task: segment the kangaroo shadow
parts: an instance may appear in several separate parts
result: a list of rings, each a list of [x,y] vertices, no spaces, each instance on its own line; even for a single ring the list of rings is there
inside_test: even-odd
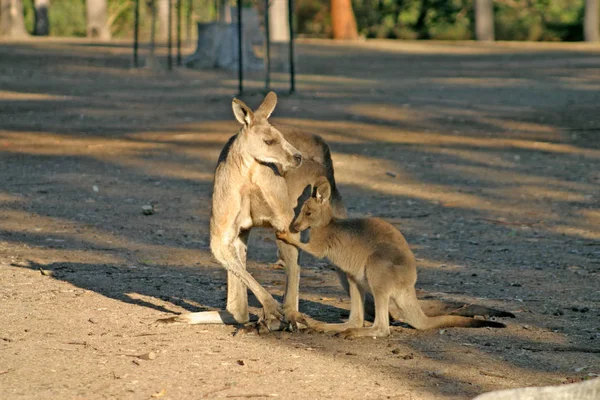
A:
[[[227,281],[226,271],[220,268],[201,268],[165,266],[156,265],[148,266],[132,266],[112,264],[98,264],[71,262],[57,262],[46,264],[30,261],[26,263],[10,264],[15,267],[38,270],[45,276],[72,284],[79,288],[93,291],[104,296],[130,304],[149,308],[172,315],[180,314],[181,309],[190,312],[195,312],[224,309],[227,293],[226,289]],[[322,319],[335,321],[346,315],[347,311],[341,308],[301,298],[299,306]],[[260,308],[260,304],[251,292],[248,292],[250,306]],[[282,296],[273,295],[275,299],[282,302]]]

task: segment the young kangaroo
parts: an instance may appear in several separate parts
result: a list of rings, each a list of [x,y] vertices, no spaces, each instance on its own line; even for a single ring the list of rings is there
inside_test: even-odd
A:
[[[303,231],[311,227],[309,243],[304,244],[288,232],[277,233],[278,238],[316,257],[329,259],[348,276],[351,301],[351,310],[348,322],[341,324],[318,324],[311,326],[317,330],[329,332],[339,332],[342,337],[349,338],[368,336],[388,336],[390,332],[389,323],[389,304],[391,299],[395,304],[403,321],[419,330],[444,327],[505,327],[503,323],[451,315],[428,317],[421,308],[417,299],[415,288],[417,277],[415,258],[402,234],[390,224],[378,218],[358,219],[338,219],[333,216],[330,202],[331,188],[325,177],[319,179],[315,185],[315,195],[304,203],[298,216],[292,226],[293,231]],[[375,318],[373,326],[368,328],[363,327],[364,319],[364,299],[366,291],[373,295],[375,304]]]

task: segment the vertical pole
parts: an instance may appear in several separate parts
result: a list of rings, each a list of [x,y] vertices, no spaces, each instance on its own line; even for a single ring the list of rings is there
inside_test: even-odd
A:
[[[168,32],[168,69],[172,71],[172,66],[173,62],[172,57],[172,0],[168,0],[168,22],[167,26]]]
[[[176,31],[177,39],[176,37],[177,45],[177,65],[180,66],[182,65],[181,44],[181,9],[182,3],[181,5],[181,0],[176,0],[176,9],[177,11],[176,16],[177,20]]]
[[[293,20],[294,0],[288,0],[288,18],[290,34],[289,45],[289,52],[290,74],[290,92],[291,94],[295,92],[295,71],[294,48],[294,35]]]
[[[139,46],[139,0],[135,0],[134,5],[134,32],[133,55],[133,62],[134,68],[139,67],[138,52]]]
[[[266,48],[266,62],[265,66],[266,70],[265,75],[265,90],[268,91],[270,87],[270,74],[271,70],[270,57],[270,41],[269,18],[269,0],[265,0],[265,26]]]
[[[237,0],[238,36],[238,86],[239,94],[243,93],[243,66],[242,35],[242,0]]]

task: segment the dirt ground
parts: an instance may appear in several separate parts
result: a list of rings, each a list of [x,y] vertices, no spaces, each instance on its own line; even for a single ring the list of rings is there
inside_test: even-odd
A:
[[[208,246],[208,221],[213,169],[222,144],[238,129],[229,106],[237,88],[234,72],[177,69],[173,72],[131,69],[130,50],[125,43],[95,44],[84,41],[40,40],[18,43],[0,41],[0,399],[195,399],[204,398],[469,399],[480,393],[503,388],[558,384],[589,379],[600,373],[600,47],[571,44],[531,44],[421,43],[378,41],[349,44],[305,40],[298,43],[298,93],[287,97],[287,74],[275,72],[273,86],[282,93],[273,120],[318,133],[330,143],[340,189],[352,216],[380,216],[400,227],[419,259],[419,287],[435,296],[504,309],[516,314],[505,329],[450,329],[421,332],[393,326],[391,338],[348,341],[319,334],[285,333],[233,335],[235,327],[166,325],[155,320],[183,312],[225,307],[226,274],[211,256]],[[321,260],[302,258],[301,310],[321,320],[340,321],[350,305],[334,275]],[[279,300],[285,273],[277,265],[273,233],[258,229],[252,233],[248,268]],[[254,107],[261,101],[262,74],[252,73],[242,99]],[[154,215],[142,215],[143,204],[155,206]],[[138,357],[151,352],[157,357],[148,361]]]

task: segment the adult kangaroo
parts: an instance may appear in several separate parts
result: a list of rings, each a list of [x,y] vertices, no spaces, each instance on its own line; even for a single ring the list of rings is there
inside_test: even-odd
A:
[[[242,126],[239,132],[228,140],[219,157],[214,179],[210,228],[210,247],[214,256],[228,272],[228,287],[226,311],[213,311],[182,314],[174,320],[191,324],[206,323],[245,323],[249,321],[247,287],[252,291],[263,307],[263,319],[270,327],[272,322],[296,323],[301,316],[298,311],[300,268],[298,264],[298,250],[293,246],[278,240],[277,246],[286,271],[285,293],[283,307],[258,283],[246,269],[247,243],[251,227],[271,227],[280,232],[288,232],[298,200],[307,187],[311,187],[320,175],[326,176],[332,188],[332,204],[335,215],[343,217],[346,213],[336,186],[329,147],[319,136],[293,130],[280,130],[269,123],[268,119],[277,104],[277,95],[271,91],[254,112],[240,100],[234,98],[232,106],[235,117]]]

